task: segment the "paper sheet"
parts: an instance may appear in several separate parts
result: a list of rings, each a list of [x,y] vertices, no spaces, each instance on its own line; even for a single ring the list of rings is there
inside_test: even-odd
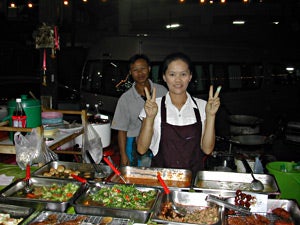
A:
[[[8,185],[13,181],[14,177],[15,176],[7,176],[4,174],[0,174],[0,184],[4,186]]]

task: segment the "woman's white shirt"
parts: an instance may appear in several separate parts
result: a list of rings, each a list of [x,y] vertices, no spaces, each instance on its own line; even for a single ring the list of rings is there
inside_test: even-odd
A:
[[[207,101],[197,98],[193,97],[197,104],[196,106],[189,93],[187,93],[188,97],[186,102],[183,106],[180,111],[172,104],[169,92],[166,94],[166,98],[165,102],[167,115],[166,116],[168,124],[180,126],[192,124],[196,122],[196,117],[193,109],[198,107],[200,113],[202,125],[202,132],[203,134],[204,125],[203,125],[206,118],[205,108]],[[156,100],[158,107],[158,112],[155,118],[154,123],[154,131],[151,142],[150,147],[148,147],[152,150],[154,157],[157,153],[159,148],[160,139],[161,135],[161,105],[162,97],[156,98]],[[142,120],[147,116],[143,108],[139,116],[139,118]]]

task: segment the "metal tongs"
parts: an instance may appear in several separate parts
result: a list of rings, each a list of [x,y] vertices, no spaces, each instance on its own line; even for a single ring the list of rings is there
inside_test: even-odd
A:
[[[209,195],[211,194],[207,195],[206,200],[208,202],[214,203],[220,206],[230,209],[234,210],[247,215],[251,215],[250,209],[242,206],[238,206],[227,202],[213,195]]]
[[[86,150],[86,154],[95,170],[96,174],[95,174],[97,178],[105,178],[106,176],[106,175],[100,167],[100,165],[97,165],[89,151],[90,150]]]

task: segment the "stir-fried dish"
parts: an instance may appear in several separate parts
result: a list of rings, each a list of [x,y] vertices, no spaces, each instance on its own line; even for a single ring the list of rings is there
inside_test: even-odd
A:
[[[90,193],[84,201],[83,204],[86,205],[101,206],[113,208],[120,208],[140,210],[149,210],[154,202],[156,198],[157,190],[150,190],[144,191],[140,190],[133,185],[123,185],[117,184],[111,187],[103,187],[96,191],[97,192]]]
[[[76,184],[72,183],[68,183],[63,185],[55,183],[54,183],[49,186],[42,186],[32,185],[33,190],[29,193],[24,193],[23,189],[17,192],[16,191],[15,197],[24,197],[34,199],[44,200],[55,201],[59,201],[63,202],[67,201],[71,198],[72,198],[76,191],[78,190],[79,186]]]

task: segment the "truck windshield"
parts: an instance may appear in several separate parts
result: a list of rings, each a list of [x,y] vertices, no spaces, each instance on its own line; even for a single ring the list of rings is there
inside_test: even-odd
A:
[[[90,60],[86,62],[82,72],[81,83],[81,90],[88,92],[97,94],[113,96],[118,97],[126,90],[131,87],[132,81],[130,81],[130,77],[128,75],[128,61],[100,60]]]

